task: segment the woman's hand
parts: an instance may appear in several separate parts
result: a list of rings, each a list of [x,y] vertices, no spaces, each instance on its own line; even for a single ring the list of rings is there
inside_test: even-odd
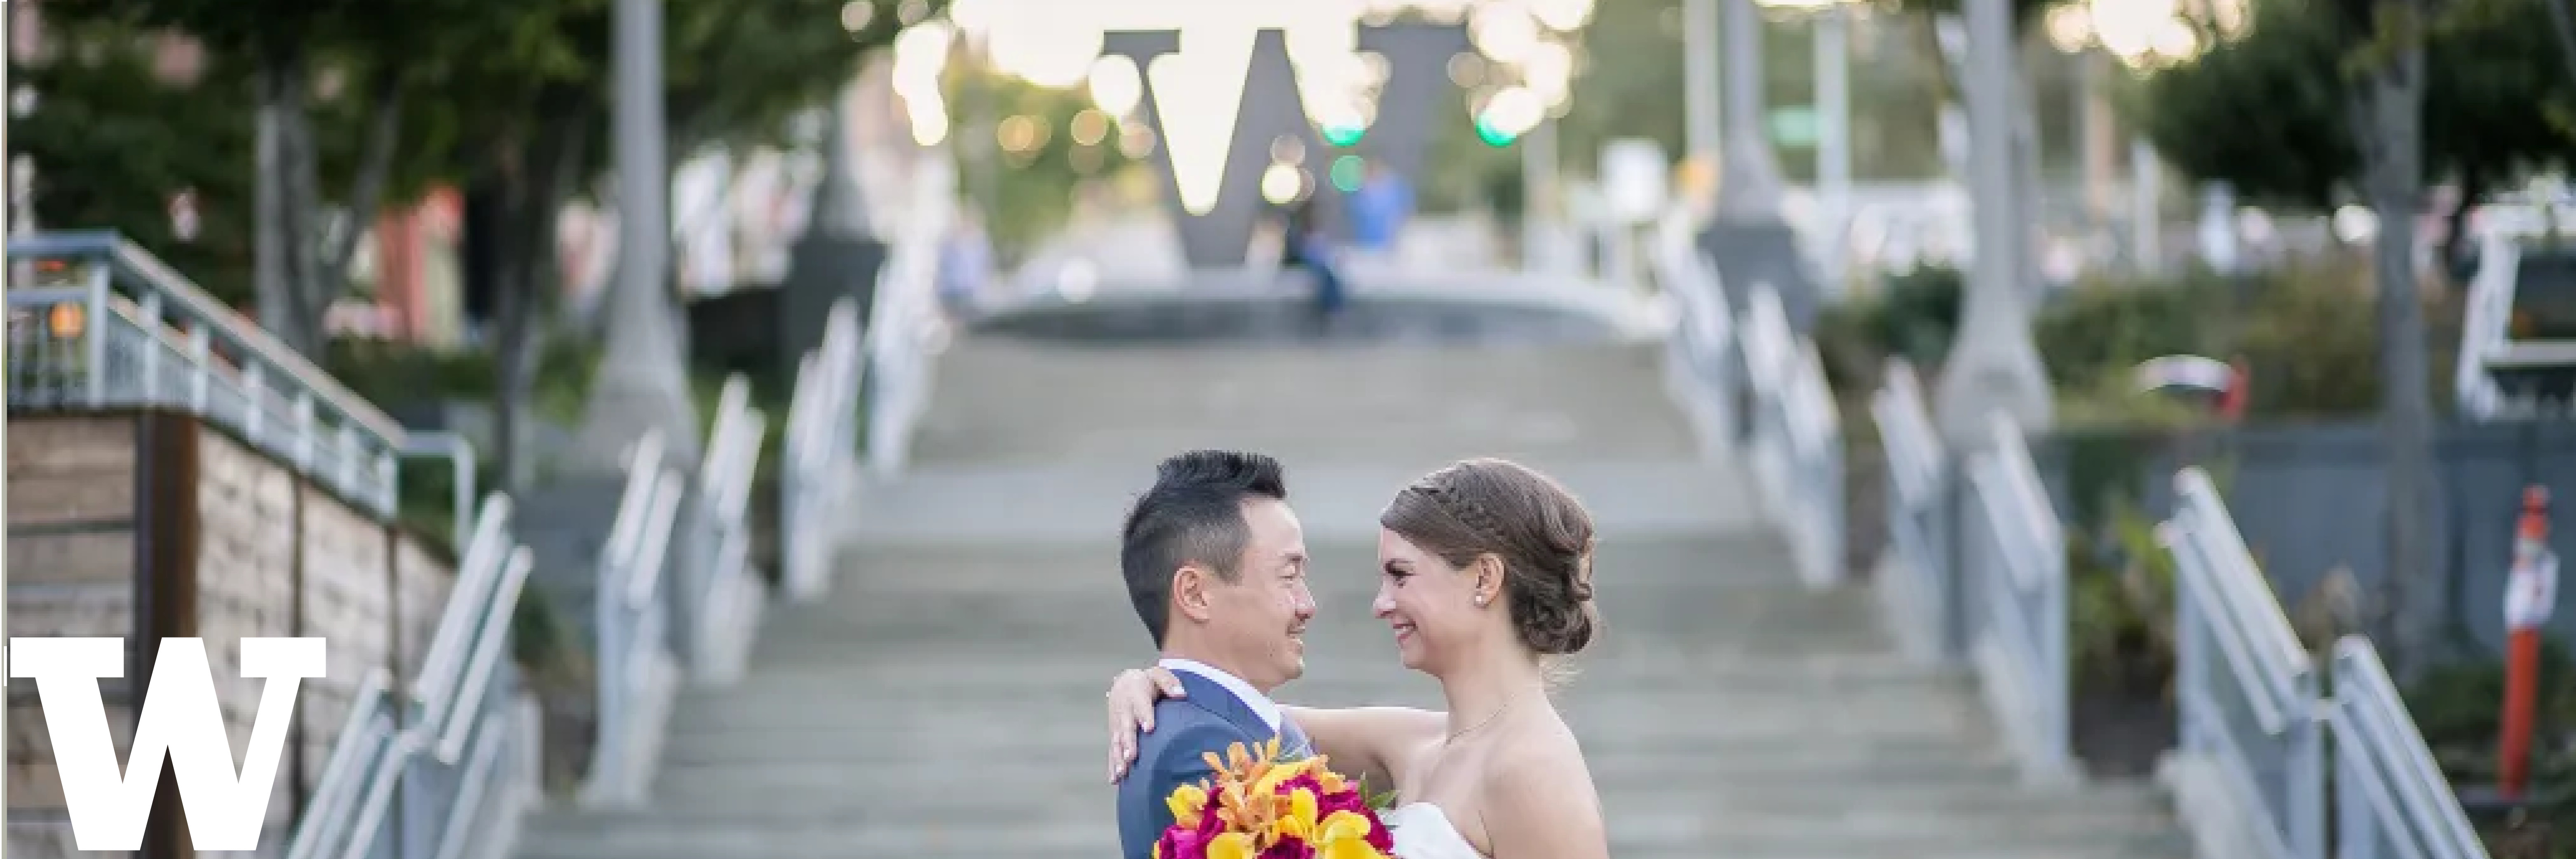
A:
[[[1106,696],[1111,755],[1110,782],[1115,783],[1122,779],[1138,753],[1140,734],[1154,729],[1153,716],[1156,702],[1164,698],[1186,698],[1184,688],[1176,676],[1168,670],[1158,666],[1144,669],[1127,669],[1115,676]]]

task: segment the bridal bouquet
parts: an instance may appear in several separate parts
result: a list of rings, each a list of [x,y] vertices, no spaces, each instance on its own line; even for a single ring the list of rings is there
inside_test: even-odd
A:
[[[1214,771],[1211,779],[1178,787],[1167,800],[1177,822],[1165,831],[1153,850],[1154,859],[1386,859],[1393,839],[1356,785],[1326,768],[1323,756],[1281,762],[1277,739],[1248,750],[1242,743],[1232,744],[1223,760],[1213,753],[1205,755]]]

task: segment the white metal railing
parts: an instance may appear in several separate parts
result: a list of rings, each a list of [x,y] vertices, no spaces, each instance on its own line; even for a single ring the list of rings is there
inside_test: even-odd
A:
[[[2215,486],[2204,471],[2190,467],[2177,474],[2174,517],[2159,527],[2159,536],[2175,562],[2179,745],[2165,772],[2179,807],[2207,854],[2299,859],[2375,859],[2392,850],[2392,859],[2487,859],[2487,853],[2370,643],[2352,635],[2335,644],[2328,677],[2319,671],[2245,543]],[[2326,828],[2330,818],[2337,824],[2331,845]]]
[[[768,418],[750,403],[750,382],[736,374],[725,381],[697,483],[697,503],[690,506],[685,526],[693,530],[684,544],[698,555],[683,567],[690,577],[680,595],[686,625],[685,652],[692,674],[709,683],[726,684],[738,676],[765,605],[765,583],[749,561],[753,540],[748,512]]]
[[[393,689],[390,674],[381,668],[366,676],[334,742],[319,783],[290,840],[286,859],[495,859],[510,854],[522,811],[537,801],[538,718],[519,692],[510,632],[519,594],[533,565],[529,551],[515,543],[509,528],[510,502],[497,493],[485,501],[460,559],[457,577],[419,674],[407,692]]]
[[[1954,537],[1960,576],[1957,581],[1968,651],[1989,701],[2013,739],[2027,775],[2037,780],[2063,780],[2073,775],[2069,739],[2068,599],[2065,542],[2059,521],[2019,429],[2007,416],[1995,415],[1989,441],[1968,458],[1964,472],[1966,479]]]
[[[312,364],[145,252],[109,231],[41,232],[11,238],[6,252],[13,265],[34,277],[7,290],[10,321],[7,385],[11,408],[86,408],[156,406],[189,410],[288,463],[302,474],[385,517],[396,510],[396,459],[425,452],[398,425]]]
[[[1886,459],[1887,510],[1892,558],[1876,588],[1908,652],[1935,660],[1965,660],[1973,669],[2029,780],[2058,783],[2074,776],[2069,736],[2068,591],[2062,526],[2033,462],[2026,438],[2009,419],[1997,414],[1987,435],[1960,458],[1937,432],[1912,365],[1900,359],[1888,361],[1884,386],[1873,396],[1872,411]]]
[[[1957,594],[1959,590],[1952,557],[1952,475],[1946,445],[1937,433],[1912,364],[1901,359],[1888,360],[1883,387],[1873,395],[1871,409],[1885,459],[1888,548],[1895,563],[1883,564],[1875,585],[1900,643],[1911,656],[1928,661],[1964,655],[1965,639]]]
[[[1837,407],[1814,344],[1799,336],[1789,325],[1775,290],[1767,283],[1755,283],[1748,296],[1748,306],[1738,327],[1750,430],[1747,448],[1770,515],[1788,535],[1800,574],[1810,585],[1827,586],[1843,580],[1844,522],[1842,442]]]
[[[833,304],[820,345],[801,360],[783,442],[779,525],[782,585],[791,598],[805,600],[820,596],[829,586],[830,567],[845,509],[856,489],[855,456],[858,444],[860,387],[864,369],[855,305],[847,298]]]
[[[2357,635],[2337,642],[2332,659],[2333,700],[2330,712],[2334,751],[2336,846],[2337,859],[2487,859],[2488,853],[2444,777],[2373,646]]]
[[[930,399],[932,360],[944,341],[946,324],[935,294],[941,248],[953,217],[954,169],[944,161],[927,161],[915,168],[908,215],[889,247],[864,336],[867,367],[867,453],[870,470],[882,475],[899,474],[907,465],[912,431]]]
[[[1655,279],[1671,303],[1676,320],[1672,348],[1668,349],[1667,381],[1676,400],[1694,410],[1710,448],[1731,448],[1740,419],[1739,404],[1742,354],[1736,343],[1736,326],[1714,266],[1692,242],[1688,219],[1677,212],[1658,232],[1653,261]]]
[[[2205,843],[2228,853],[2270,859],[2321,859],[2324,855],[2324,741],[2318,672],[2206,474],[2195,467],[2177,475],[2173,516],[2158,527],[2158,536],[2174,562],[2177,746],[2168,776],[2178,794],[2176,803]]]
[[[688,477],[663,465],[661,431],[649,429],[626,458],[626,489],[617,496],[617,512],[599,552],[599,588],[592,596],[598,635],[598,730],[592,735],[589,779],[583,784],[583,801],[596,805],[631,805],[644,799],[673,693],[679,690],[680,666],[671,654],[671,589],[667,584],[672,530],[689,490]]]

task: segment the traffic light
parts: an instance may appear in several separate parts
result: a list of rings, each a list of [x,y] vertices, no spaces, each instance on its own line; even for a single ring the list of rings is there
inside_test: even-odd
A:
[[[1474,128],[1479,138],[1489,146],[1500,148],[1510,146],[1516,139],[1519,133],[1504,130],[1485,115],[1479,115],[1474,122]]]
[[[1351,125],[1326,125],[1321,130],[1321,136],[1324,142],[1333,147],[1345,148],[1355,145],[1363,138],[1367,130],[1365,126]]]

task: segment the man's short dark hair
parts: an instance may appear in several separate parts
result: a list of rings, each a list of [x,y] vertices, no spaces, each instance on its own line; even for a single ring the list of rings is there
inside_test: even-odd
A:
[[[1196,450],[1169,457],[1158,465],[1156,482],[1137,501],[1125,521],[1121,553],[1122,571],[1132,603],[1158,648],[1163,645],[1168,626],[1172,576],[1181,566],[1197,566],[1212,571],[1222,580],[1233,583],[1240,574],[1239,562],[1251,536],[1241,508],[1247,498],[1287,499],[1281,465],[1271,456],[1245,452]]]

